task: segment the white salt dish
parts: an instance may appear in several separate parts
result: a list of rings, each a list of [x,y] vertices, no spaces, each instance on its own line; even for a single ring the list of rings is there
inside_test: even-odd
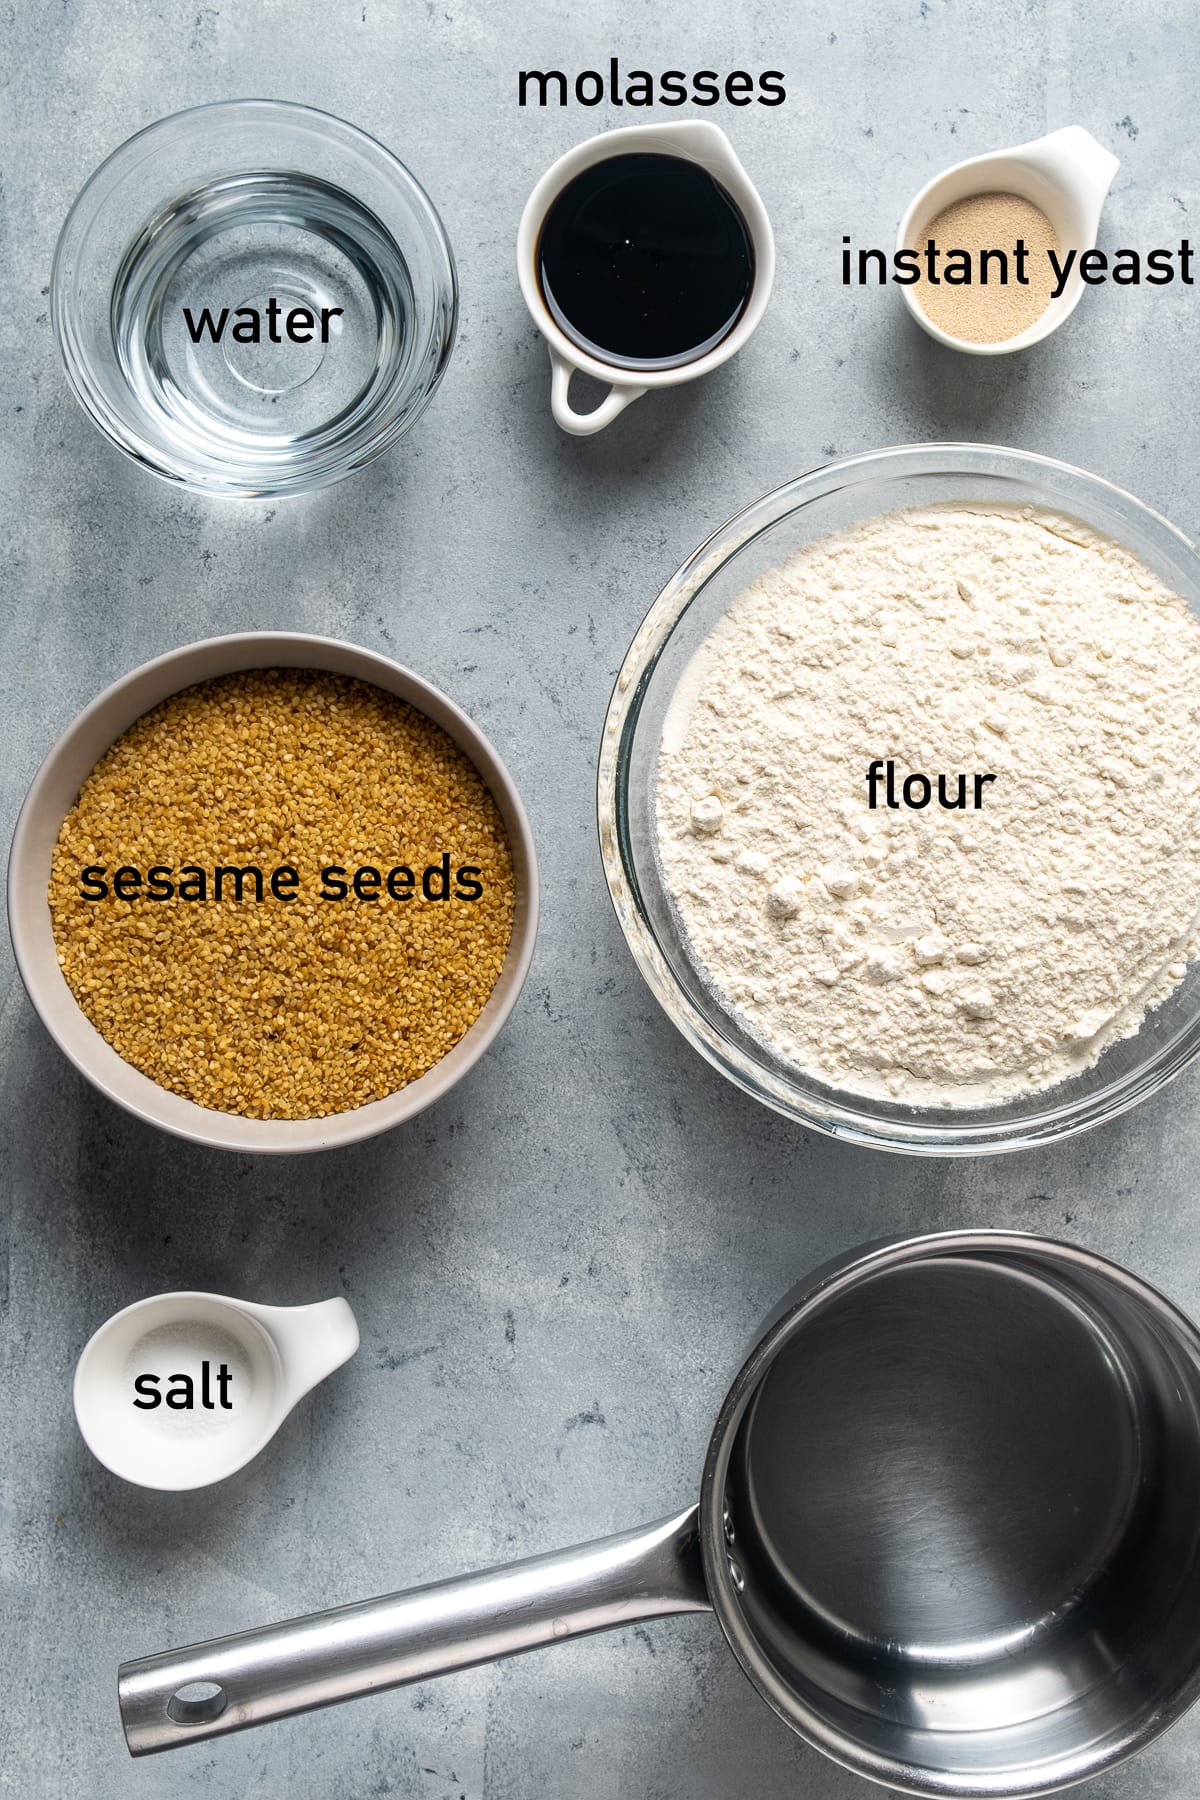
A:
[[[1054,228],[1062,254],[1073,249],[1078,253],[1063,291],[1027,329],[1007,339],[983,344],[948,334],[928,317],[918,301],[919,283],[900,287],[911,315],[930,336],[949,347],[977,355],[1001,355],[1029,347],[1053,333],[1072,313],[1086,287],[1078,271],[1081,254],[1095,247],[1103,205],[1120,164],[1118,159],[1080,126],[1069,126],[1020,146],[971,158],[945,170],[919,192],[900,221],[896,249],[908,249],[915,230],[921,230],[947,207],[971,197],[990,192],[1011,193],[1041,209]]]
[[[179,1492],[208,1485],[230,1476],[260,1453],[300,1399],[354,1354],[360,1343],[357,1323],[349,1304],[341,1297],[298,1307],[264,1306],[203,1292],[178,1291],[145,1298],[112,1316],[88,1341],[76,1367],[73,1404],[80,1431],[91,1452],[115,1474],[138,1486]],[[166,1405],[167,1388],[186,1377],[193,1386],[193,1403],[186,1411]],[[194,1396],[205,1391],[200,1365],[208,1360],[208,1406]],[[212,1361],[229,1370],[229,1381],[219,1387]],[[146,1375],[155,1378],[148,1386],[134,1387]]]

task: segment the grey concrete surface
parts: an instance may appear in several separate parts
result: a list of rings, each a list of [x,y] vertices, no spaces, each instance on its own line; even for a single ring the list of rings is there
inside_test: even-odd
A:
[[[640,1523],[690,1499],[714,1408],[759,1316],[799,1273],[841,1247],[892,1230],[986,1223],[1061,1231],[1118,1257],[1200,1310],[1194,1174],[1200,1154],[1200,1073],[1112,1127],[1055,1150],[952,1167],[849,1150],[787,1125],[727,1086],[686,1048],[642,988],[609,909],[594,842],[593,783],[598,729],[618,660],[659,585],[711,527],[770,486],[831,455],[903,440],[968,437],[1040,449],[1112,477],[1194,534],[1198,529],[1194,290],[1098,290],[1056,338],[1018,359],[960,360],[916,331],[894,292],[846,293],[837,279],[841,233],[885,244],[914,189],[947,162],[1077,120],[1124,157],[1104,225],[1108,243],[1171,244],[1200,219],[1194,116],[1199,60],[1191,0],[885,0],[744,6],[499,0],[19,1],[0,9],[4,204],[0,341],[3,795],[9,821],[53,736],[101,686],[146,657],[197,636],[259,625],[338,633],[411,662],[472,712],[500,747],[528,801],[544,863],[545,923],[529,988],[498,1046],[451,1098],[404,1130],[347,1152],[282,1163],[206,1154],[143,1128],[88,1090],[50,1043],[4,963],[0,1335],[0,1793],[32,1800],[856,1800],[870,1791],[799,1743],[755,1699],[704,1616],[618,1633],[143,1763],[127,1760],[113,1702],[118,1659]],[[414,435],[369,471],[316,498],[284,504],[214,504],[173,491],[120,458],[67,392],[49,329],[47,287],[55,237],[70,201],[97,161],[133,130],[187,103],[258,92],[319,104],[371,129],[408,161],[441,208],[461,266],[462,336],[442,391]],[[777,228],[781,270],[772,307],[751,347],[707,383],[641,402],[596,441],[568,441],[550,423],[546,358],[519,299],[512,264],[516,218],[535,176],[568,145],[627,116],[602,108],[519,112],[519,67],[592,67],[616,52],[631,66],[784,69],[790,98],[778,111],[714,109],[762,190]],[[81,1344],[111,1311],[145,1292],[203,1286],[283,1303],[345,1293],[362,1321],[361,1354],[303,1406],[255,1466],[214,1490],[171,1498],[127,1488],[92,1461],[74,1429],[69,1382]],[[1184,1799],[1200,1790],[1200,1716],[1091,1788],[1096,1800]]]

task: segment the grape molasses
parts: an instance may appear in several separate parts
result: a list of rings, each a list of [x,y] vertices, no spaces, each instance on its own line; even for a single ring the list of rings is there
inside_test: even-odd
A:
[[[537,274],[543,298],[559,329],[578,347],[606,363],[637,369],[669,369],[699,359],[723,341],[736,325],[747,305],[754,279],[754,260],[748,228],[732,199],[701,165],[671,154],[615,155],[586,169],[563,189],[548,211],[536,249]]]

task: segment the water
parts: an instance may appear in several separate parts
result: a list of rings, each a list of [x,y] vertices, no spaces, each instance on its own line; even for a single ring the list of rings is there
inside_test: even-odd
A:
[[[374,214],[341,188],[292,172],[251,171],[223,177],[182,193],[148,222],[127,250],[114,282],[111,309],[113,339],[122,371],[148,417],[189,456],[240,462],[256,457],[274,468],[338,443],[356,430],[420,352],[415,345],[413,289],[408,267],[395,241]],[[268,302],[278,303],[273,342]],[[246,341],[257,328],[259,342]]]

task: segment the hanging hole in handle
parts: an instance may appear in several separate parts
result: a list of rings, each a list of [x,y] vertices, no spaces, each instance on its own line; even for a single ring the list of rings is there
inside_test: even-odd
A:
[[[227,1709],[229,1702],[226,1692],[219,1684],[211,1682],[193,1682],[182,1687],[173,1694],[167,1705],[167,1715],[175,1723],[182,1726],[205,1724],[219,1718]]]

